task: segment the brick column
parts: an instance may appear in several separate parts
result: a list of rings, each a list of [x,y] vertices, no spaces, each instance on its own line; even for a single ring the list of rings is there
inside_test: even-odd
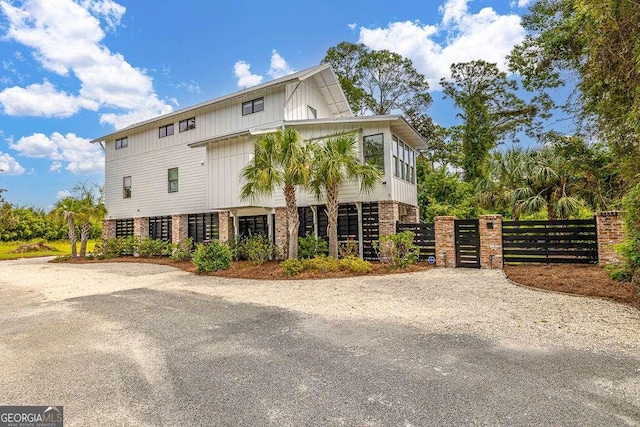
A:
[[[485,268],[502,269],[503,265],[502,228],[503,215],[479,215],[479,222],[480,248],[480,262],[481,268]]]
[[[107,240],[114,239],[116,236],[116,220],[108,220],[106,219],[102,221],[102,238],[103,240]]]
[[[623,242],[625,238],[624,227],[620,212],[611,211],[613,212],[600,212],[596,214],[597,235],[598,251],[599,265],[603,266],[611,264],[616,264],[622,262],[622,257],[615,250],[615,246]]]
[[[179,215],[172,215],[172,227],[171,238],[173,243],[177,243],[188,238],[188,215],[184,214]]]
[[[435,237],[436,257],[436,266],[441,267],[455,267],[455,216],[439,216],[434,218]]]
[[[274,230],[275,244],[277,252],[277,259],[286,259],[288,252],[288,236],[287,217],[286,213],[287,211],[286,207],[279,207],[275,209],[275,228]]]
[[[138,237],[142,239],[149,237],[149,218],[147,217],[138,218],[134,218],[134,236]]]
[[[396,223],[399,219],[399,203],[395,201],[382,201],[378,203],[379,227],[379,235],[382,236],[382,235],[395,234],[396,232]]]
[[[407,214],[405,219],[407,223],[419,223],[420,221],[419,212],[419,208],[418,206],[410,205],[405,205],[407,210]]]
[[[218,213],[219,225],[219,241],[222,243],[229,242],[234,236],[234,232],[233,221],[229,211],[222,211]]]

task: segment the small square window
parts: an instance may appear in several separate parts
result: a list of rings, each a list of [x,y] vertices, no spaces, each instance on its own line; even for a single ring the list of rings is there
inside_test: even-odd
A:
[[[160,138],[172,135],[174,134],[174,124],[170,124],[165,126],[159,127],[159,136]]]
[[[242,112],[243,116],[246,115],[252,114],[257,112],[264,111],[264,98],[260,98],[249,101],[242,103]]]
[[[120,149],[128,147],[128,139],[127,137],[123,137],[125,138],[116,139],[115,143],[116,147],[116,149]]]
[[[170,168],[172,169],[168,169],[168,191],[169,193],[178,192],[178,168]]]
[[[127,176],[123,178],[123,198],[131,198],[132,194],[131,187],[131,176]]]
[[[196,121],[194,117],[179,122],[179,132],[183,132],[188,130],[195,129],[196,125]]]

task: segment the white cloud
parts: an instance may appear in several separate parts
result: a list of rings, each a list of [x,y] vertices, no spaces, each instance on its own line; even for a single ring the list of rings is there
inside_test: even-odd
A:
[[[350,30],[355,31],[357,27],[357,24],[355,23],[349,23],[351,24],[347,24],[347,26]]]
[[[101,172],[104,168],[104,156],[98,144],[90,144],[88,139],[79,137],[72,133],[63,135],[55,131],[51,136],[47,136],[41,133],[35,133],[29,136],[20,138],[16,143],[9,140],[9,147],[26,157],[41,158],[50,158],[53,162],[49,170],[55,171],[59,170],[66,163],[65,169],[74,174],[92,174]]]
[[[270,68],[267,73],[270,76],[275,79],[294,73],[294,71],[280,54],[274,49],[272,51],[272,55],[270,64]]]
[[[54,161],[51,165],[50,167],[50,171],[55,172],[59,172],[62,167],[62,163],[58,161]]]
[[[45,81],[41,84],[33,84],[24,88],[17,86],[4,89],[0,94],[0,102],[3,106],[6,114],[13,116],[67,117],[71,116],[83,108],[95,111],[98,109],[98,103],[90,99],[68,95],[66,92],[58,91],[49,81]]]
[[[9,154],[0,152],[0,170],[1,170],[0,174],[15,175],[20,175],[24,173],[25,169],[12,157]]]
[[[68,197],[71,197],[72,193],[68,190],[61,190],[56,193],[56,199],[59,200],[64,199]]]
[[[263,81],[263,76],[251,73],[250,68],[251,66],[245,61],[241,60],[234,63],[234,75],[238,80],[237,85],[242,88],[254,86],[259,84]]]
[[[189,92],[191,93],[195,93],[199,94],[203,92],[202,91],[199,85],[195,81],[191,80],[188,82],[181,82],[177,84],[174,85],[175,88],[180,89],[184,89]]]
[[[416,69],[425,75],[433,91],[439,89],[439,80],[443,77],[450,77],[450,64],[480,59],[497,63],[500,69],[506,71],[506,57],[514,46],[524,39],[525,32],[521,24],[521,18],[517,15],[498,15],[493,8],[484,8],[477,13],[469,13],[467,6],[468,0],[448,0],[440,9],[443,15],[440,23],[436,25],[423,25],[417,21],[391,22],[386,28],[360,29],[360,42],[373,49],[386,49],[400,54],[412,60]]]
[[[534,0],[518,0],[517,3],[517,7],[523,8],[527,7],[534,2],[532,1]],[[512,2],[511,6],[514,7],[516,4],[516,2]]]
[[[108,29],[117,26],[126,9],[112,0],[84,0],[80,4],[70,0],[32,0],[19,7],[5,0],[0,0],[0,8],[8,20],[6,37],[33,49],[33,56],[46,70],[65,76],[72,74],[80,81],[79,94],[65,96],[83,101],[79,107],[94,109],[96,104],[102,108],[113,109],[117,112],[107,113],[107,117],[101,121],[124,127],[132,122],[126,122],[127,117],[140,117],[149,118],[172,111],[172,107],[160,100],[154,92],[151,78],[146,71],[132,66],[119,54],[113,53],[101,43],[105,36],[98,19],[104,20]],[[2,102],[5,110],[19,110],[16,96]],[[67,115],[71,109],[66,108],[61,111]]]

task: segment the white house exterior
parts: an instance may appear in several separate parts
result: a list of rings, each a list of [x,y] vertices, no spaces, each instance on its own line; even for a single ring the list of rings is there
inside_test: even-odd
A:
[[[344,220],[341,237],[361,241],[361,253],[373,237],[395,231],[395,221],[417,222],[418,218],[415,166],[416,151],[426,148],[425,140],[399,115],[354,117],[331,66],[321,65],[282,78],[133,125],[92,141],[105,147],[105,199],[107,214],[104,225],[104,238],[133,234],[178,241],[191,236],[197,241],[218,238],[223,241],[247,231],[268,233],[282,246],[286,239],[285,203],[281,192],[260,200],[240,200],[241,172],[252,158],[254,140],[258,135],[284,127],[295,128],[306,139],[320,143],[325,136],[354,131],[358,137],[361,160],[384,167],[385,176],[380,186],[371,194],[361,194],[356,181],[340,187],[341,214]],[[301,231],[327,235],[323,201],[300,189],[298,196],[301,218]]]

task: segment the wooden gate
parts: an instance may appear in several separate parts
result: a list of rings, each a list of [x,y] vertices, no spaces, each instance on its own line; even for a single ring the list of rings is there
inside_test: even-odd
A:
[[[468,220],[455,220],[454,226],[455,230],[456,256],[456,267],[475,268],[480,268],[480,247],[479,224],[479,219],[470,219]]]

